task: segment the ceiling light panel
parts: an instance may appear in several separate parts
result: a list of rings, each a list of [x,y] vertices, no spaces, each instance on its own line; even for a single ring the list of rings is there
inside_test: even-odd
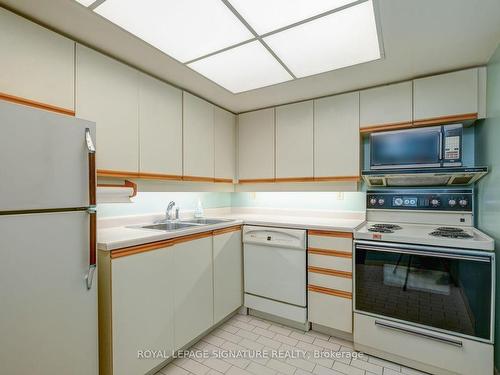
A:
[[[290,80],[293,78],[290,75],[272,55],[267,50],[260,42],[254,41],[228,50],[188,64],[188,66],[223,87],[234,93],[238,93]]]
[[[267,33],[292,24],[340,7],[356,1],[354,0],[228,0],[231,4],[259,35]]]
[[[95,2],[97,0],[75,0],[78,2],[86,7],[87,7]]]
[[[252,38],[254,37],[235,15],[219,0],[140,0],[107,0],[95,9],[95,11],[112,22],[183,63]]]
[[[266,37],[264,40],[277,55],[297,77],[304,77],[381,58],[372,0],[348,8]]]

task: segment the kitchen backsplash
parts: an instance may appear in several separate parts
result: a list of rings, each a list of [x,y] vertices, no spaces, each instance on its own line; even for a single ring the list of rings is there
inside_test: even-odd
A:
[[[321,210],[344,211],[365,211],[365,193],[359,192],[240,192],[231,194],[231,207],[238,207],[280,208]]]
[[[241,207],[280,208],[343,211],[365,211],[365,193],[359,192],[257,192],[241,192],[237,193],[221,192],[140,192],[133,198],[131,203],[98,204],[98,217],[104,217],[136,215],[163,212],[170,201],[175,201],[181,210],[194,210],[199,197],[204,208]]]

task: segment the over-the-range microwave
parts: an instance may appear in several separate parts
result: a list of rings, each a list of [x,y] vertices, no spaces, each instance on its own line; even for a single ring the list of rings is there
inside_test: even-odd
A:
[[[463,124],[452,124],[414,129],[388,131],[376,133],[372,133],[370,137],[370,169],[376,169],[422,168],[431,167],[458,167],[462,166],[462,140]]]

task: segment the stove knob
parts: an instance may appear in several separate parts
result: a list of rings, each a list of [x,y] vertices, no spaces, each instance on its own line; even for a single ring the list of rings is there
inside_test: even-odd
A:
[[[448,202],[448,203],[450,207],[454,207],[457,203],[455,199],[450,199]]]
[[[394,201],[394,205],[397,206],[401,206],[403,203],[403,199],[401,198],[395,198]]]
[[[439,199],[435,198],[432,198],[430,202],[432,207],[437,207],[441,204],[440,203]]]
[[[462,207],[466,207],[468,205],[468,201],[465,199],[463,198],[459,200],[459,205]]]
[[[385,199],[383,198],[379,198],[378,203],[380,206],[383,206],[385,202]]]
[[[369,201],[370,205],[374,206],[375,204],[376,206],[377,201],[378,200],[374,197],[372,197],[372,199],[371,197]]]

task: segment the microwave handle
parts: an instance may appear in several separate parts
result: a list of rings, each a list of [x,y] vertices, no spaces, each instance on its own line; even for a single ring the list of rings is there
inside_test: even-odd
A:
[[[442,130],[439,134],[439,159],[442,160],[443,160],[443,134]]]

